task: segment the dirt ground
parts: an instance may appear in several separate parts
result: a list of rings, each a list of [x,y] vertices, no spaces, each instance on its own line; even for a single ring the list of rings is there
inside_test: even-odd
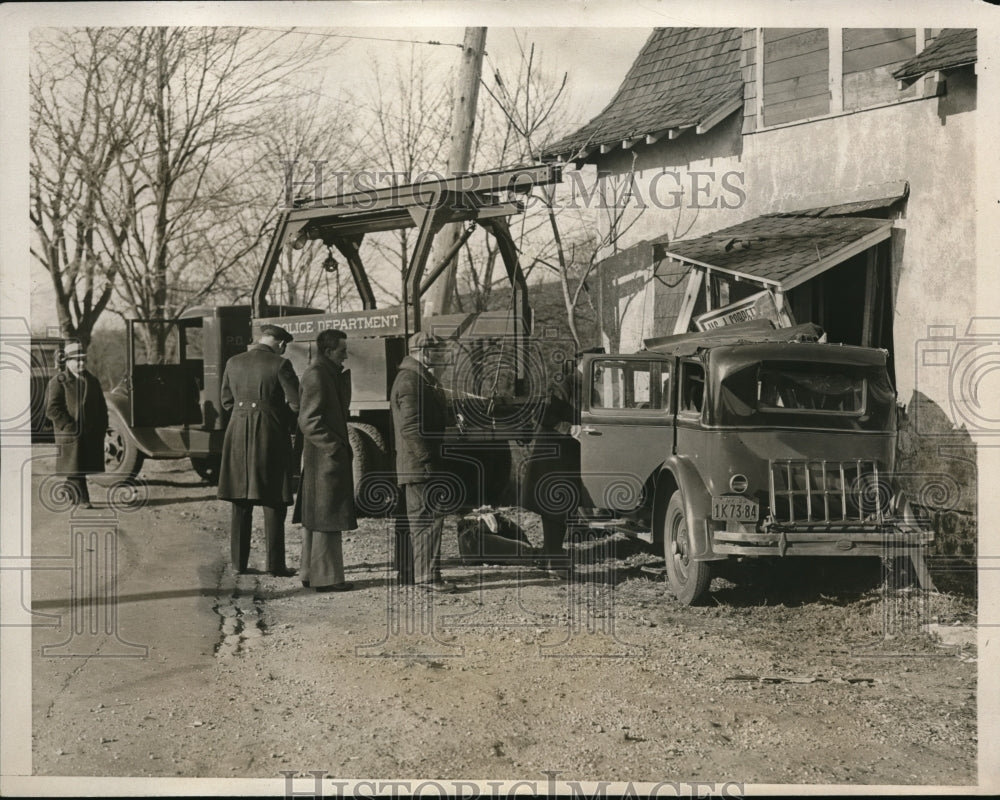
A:
[[[577,566],[570,581],[554,579],[531,566],[470,566],[459,561],[454,520],[444,530],[445,577],[461,584],[455,595],[427,597],[394,587],[389,562],[391,531],[385,521],[367,520],[344,540],[350,593],[321,594],[302,588],[298,579],[234,574],[228,562],[228,507],[181,462],[147,462],[134,504],[122,491],[94,491],[96,510],[69,512],[52,498],[48,459],[38,458],[33,487],[33,609],[40,621],[33,634],[32,746],[34,775],[279,778],[282,771],[322,771],[328,779],[413,778],[543,781],[554,771],[559,781],[731,781],[743,784],[976,785],[977,773],[975,601],[957,594],[885,588],[877,563],[848,559],[747,565],[715,580],[707,605],[688,609],[673,599],[659,572],[663,560],[646,544],[619,534],[573,543]],[[288,565],[297,566],[301,528],[287,525]],[[257,517],[251,566],[263,567],[262,519]],[[538,519],[524,515],[528,536],[539,545]]]

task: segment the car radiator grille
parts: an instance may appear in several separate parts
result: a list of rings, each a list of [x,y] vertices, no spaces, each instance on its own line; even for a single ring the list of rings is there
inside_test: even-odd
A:
[[[886,474],[880,472],[876,460],[860,460],[846,461],[806,460],[771,460],[770,465],[769,491],[771,516],[774,522],[805,524],[881,524],[892,497]]]

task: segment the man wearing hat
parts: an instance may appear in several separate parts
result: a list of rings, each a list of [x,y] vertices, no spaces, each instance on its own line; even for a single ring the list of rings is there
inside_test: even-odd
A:
[[[234,568],[240,573],[248,573],[253,505],[263,506],[267,551],[267,572],[281,578],[296,574],[286,568],[284,529],[287,507],[293,503],[292,471],[293,463],[292,435],[295,429],[299,400],[299,383],[291,363],[282,356],[292,335],[279,326],[267,324],[261,327],[260,339],[245,352],[229,359],[224,370],[221,393],[222,406],[230,415],[224,438],[219,476],[218,497],[232,502],[231,555]]]
[[[48,383],[46,398],[46,415],[53,423],[56,441],[60,446],[56,464],[57,473],[65,476],[73,494],[74,505],[81,504],[86,508],[92,508],[85,475],[104,472],[104,443],[108,422],[108,411],[99,380],[86,369],[86,354],[79,342],[66,343],[60,359],[65,365],[65,371],[58,372]]]
[[[391,409],[395,435],[397,480],[404,492],[410,545],[412,549],[412,579],[419,588],[440,592],[453,592],[455,584],[443,581],[440,576],[440,553],[443,516],[435,512],[427,494],[429,482],[435,473],[441,471],[441,442],[446,426],[446,408],[443,390],[428,366],[431,350],[441,342],[436,336],[425,332],[418,332],[409,339],[409,355],[402,360],[391,390]],[[397,542],[397,565],[401,581],[405,582],[409,576],[409,564],[405,563],[405,542]]]

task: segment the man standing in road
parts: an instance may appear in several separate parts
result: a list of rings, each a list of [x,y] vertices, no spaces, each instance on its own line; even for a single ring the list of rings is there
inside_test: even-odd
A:
[[[395,434],[397,479],[405,494],[405,503],[412,557],[413,582],[420,588],[440,592],[453,592],[455,584],[443,581],[440,575],[440,554],[443,516],[432,508],[428,494],[429,482],[435,473],[441,471],[441,442],[446,426],[446,409],[443,391],[428,365],[432,349],[440,343],[437,337],[425,332],[418,332],[409,339],[409,355],[402,360],[391,390],[391,410]],[[409,564],[398,563],[401,580],[405,580]],[[397,547],[397,559],[405,548]]]
[[[347,355],[346,333],[331,329],[319,333],[316,340],[316,356],[303,374],[300,386],[300,407],[298,421],[303,440],[302,474],[292,522],[302,522],[303,533],[300,577],[304,586],[311,586],[318,592],[351,590],[354,584],[345,582],[341,531],[357,529],[352,466],[353,452],[349,442],[347,423],[351,393],[350,372],[342,367]]]
[[[243,575],[248,571],[253,505],[263,506],[267,549],[267,571],[274,576],[287,577],[296,574],[286,568],[285,555],[284,523],[288,507],[293,501],[292,476],[292,438],[299,404],[298,393],[299,385],[292,364],[282,356],[292,335],[276,325],[263,325],[258,343],[251,346],[248,351],[230,358],[224,372],[221,393],[222,407],[231,415],[224,438],[219,477],[218,498],[232,502],[231,555],[234,568]]]
[[[92,508],[85,475],[104,472],[104,441],[108,423],[108,411],[99,380],[85,368],[86,354],[79,343],[67,343],[62,354],[66,369],[56,374],[49,382],[46,395],[46,415],[53,423],[56,443],[60,446],[56,464],[57,473],[66,476],[66,483],[71,489],[73,506],[82,504],[84,508]]]

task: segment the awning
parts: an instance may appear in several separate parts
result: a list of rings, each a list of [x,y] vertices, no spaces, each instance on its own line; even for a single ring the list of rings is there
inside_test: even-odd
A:
[[[658,263],[656,272],[660,273],[664,260],[670,259],[758,283],[767,287],[787,291],[889,238],[891,234],[892,221],[862,217],[820,217],[775,215],[759,217],[695,239],[665,243],[654,243],[654,258]]]

